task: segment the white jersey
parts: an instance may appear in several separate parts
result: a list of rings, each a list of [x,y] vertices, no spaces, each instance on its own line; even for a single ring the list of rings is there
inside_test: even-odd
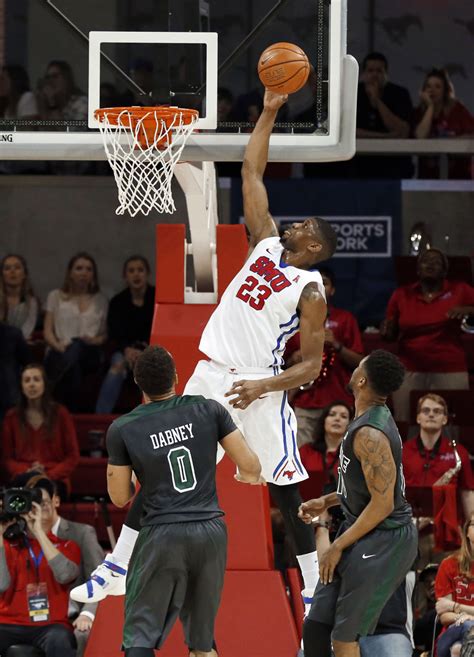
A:
[[[219,304],[206,325],[200,343],[200,351],[216,362],[230,366],[244,368],[258,368],[277,367],[283,363],[283,355],[287,340],[299,330],[299,318],[297,307],[303,290],[309,282],[317,283],[321,295],[325,298],[325,292],[320,273],[316,270],[310,271],[287,265],[280,260],[284,249],[278,237],[270,237],[259,242],[242,268],[226,289]]]

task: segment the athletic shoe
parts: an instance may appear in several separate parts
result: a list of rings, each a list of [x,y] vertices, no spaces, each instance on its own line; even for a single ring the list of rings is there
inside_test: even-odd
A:
[[[92,573],[90,579],[83,584],[73,588],[70,592],[70,597],[77,602],[86,603],[98,602],[110,595],[118,596],[125,595],[125,587],[127,571],[127,566],[116,560],[110,555],[106,555],[105,559]]]

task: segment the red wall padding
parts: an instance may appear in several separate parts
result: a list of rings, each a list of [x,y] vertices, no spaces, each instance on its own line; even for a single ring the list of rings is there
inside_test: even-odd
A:
[[[232,570],[268,570],[273,568],[273,544],[269,508],[269,497],[267,488],[239,483],[234,479],[235,467],[228,457],[224,457],[217,469],[217,486],[219,502],[226,515],[225,519],[228,529],[228,554],[227,569]]]
[[[298,637],[289,601],[280,574],[274,571],[227,571],[222,600],[217,618],[216,633],[216,642],[221,657],[291,657],[298,652]],[[85,657],[123,657],[120,650],[123,625],[123,597],[110,597],[99,604],[96,617],[86,649]],[[188,652],[184,642],[180,624],[176,623],[164,647],[156,655],[160,657],[188,657]]]

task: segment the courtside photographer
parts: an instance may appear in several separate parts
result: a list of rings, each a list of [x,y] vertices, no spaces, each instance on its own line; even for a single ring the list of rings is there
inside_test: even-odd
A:
[[[44,652],[46,657],[74,657],[76,651],[74,634],[68,619],[69,585],[79,574],[80,550],[76,543],[57,538],[52,531],[54,522],[53,507],[54,490],[50,481],[41,478],[33,489],[21,488],[5,490],[2,496],[2,509],[0,515],[0,655],[4,655],[8,648],[14,645],[36,646]]]

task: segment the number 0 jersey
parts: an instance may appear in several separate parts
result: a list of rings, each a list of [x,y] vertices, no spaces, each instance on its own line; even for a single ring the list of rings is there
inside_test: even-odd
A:
[[[303,290],[308,283],[313,282],[317,284],[320,292],[325,300],[325,293],[320,272],[310,271],[287,265],[280,260],[284,249],[278,237],[270,237],[259,242],[242,268],[228,286],[203,332],[200,344],[200,351],[216,362],[238,368],[265,368],[282,365],[286,341],[299,330],[299,318],[297,307]]]
[[[129,413],[115,420],[108,430],[106,439],[110,465],[131,465],[143,489],[144,507],[142,525],[151,525],[212,519],[224,515],[218,504],[215,479],[217,443],[237,428],[227,410],[217,402],[200,396],[176,396],[169,399],[140,405]]]

